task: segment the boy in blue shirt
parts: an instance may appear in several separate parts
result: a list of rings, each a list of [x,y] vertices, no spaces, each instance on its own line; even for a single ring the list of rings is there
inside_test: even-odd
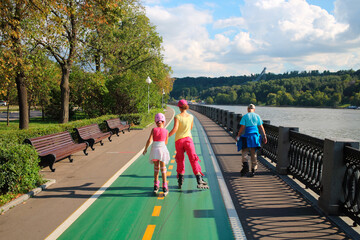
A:
[[[263,122],[258,114],[255,113],[255,105],[250,104],[247,109],[248,113],[244,115],[241,119],[240,124],[240,129],[237,136],[237,141],[238,151],[242,150],[242,159],[243,167],[241,171],[241,176],[246,175],[249,171],[249,166],[246,157],[250,149],[252,170],[249,176],[253,177],[257,167],[256,150],[261,147],[261,139],[266,145],[267,141],[266,133],[263,126]],[[243,135],[242,133],[245,129],[245,133]],[[260,135],[259,130],[261,131],[262,135]]]

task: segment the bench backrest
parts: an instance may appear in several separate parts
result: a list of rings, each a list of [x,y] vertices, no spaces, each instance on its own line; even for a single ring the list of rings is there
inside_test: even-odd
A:
[[[123,124],[121,123],[120,118],[113,118],[115,119],[106,120],[107,123],[110,128],[113,128]]]
[[[38,153],[40,153],[54,149],[65,147],[70,144],[74,144],[74,142],[69,132],[65,131],[66,132],[62,132],[44,136],[32,138],[30,139],[26,139],[25,142],[31,144],[36,149]]]
[[[93,124],[77,128],[76,128],[81,138],[86,139],[95,134],[102,133],[98,125],[99,124],[95,124],[97,123]]]

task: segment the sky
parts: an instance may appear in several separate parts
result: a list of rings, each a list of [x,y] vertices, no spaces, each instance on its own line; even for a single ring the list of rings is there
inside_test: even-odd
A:
[[[142,0],[147,16],[163,40],[163,50],[164,62],[173,69],[172,77],[197,77],[204,76],[209,77],[234,76],[258,74],[266,67],[266,71],[274,74],[295,71],[328,70],[332,72],[340,70],[360,70],[360,0],[204,0]]]

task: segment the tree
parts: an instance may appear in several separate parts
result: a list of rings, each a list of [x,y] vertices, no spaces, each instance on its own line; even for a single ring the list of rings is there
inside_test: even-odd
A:
[[[6,70],[4,71],[6,75],[4,79],[8,83],[14,79],[16,84],[18,94],[19,114],[19,129],[27,129],[29,125],[29,119],[27,98],[26,75],[25,77],[26,65],[26,56],[28,49],[28,38],[30,30],[28,23],[30,18],[36,16],[34,6],[27,0],[2,0],[0,3],[0,30],[1,36],[0,40],[1,52],[1,68]]]
[[[46,5],[42,5],[44,16],[41,23],[37,25],[39,30],[37,35],[34,38],[36,44],[41,46],[49,52],[51,56],[55,59],[61,68],[62,74],[60,86],[61,92],[61,122],[64,123],[68,122],[69,118],[69,101],[70,97],[69,78],[71,70],[75,61],[82,55],[85,48],[86,36],[89,34],[95,19],[100,22],[105,21],[104,16],[98,14],[98,7],[110,5],[110,1],[106,1],[86,0],[82,1],[72,0],[55,0],[50,3],[45,1]]]
[[[273,93],[269,93],[267,96],[267,105],[277,105],[277,94]]]
[[[207,105],[208,104],[213,104],[214,102],[213,98],[209,96],[208,96],[205,101]]]
[[[28,98],[29,106],[41,106],[43,120],[45,117],[44,113],[45,108],[49,105],[51,98],[51,93],[53,89],[59,87],[59,81],[61,78],[61,71],[56,63],[47,58],[44,51],[38,51],[41,49],[34,49],[29,57],[29,63],[31,64],[31,68],[28,77]]]

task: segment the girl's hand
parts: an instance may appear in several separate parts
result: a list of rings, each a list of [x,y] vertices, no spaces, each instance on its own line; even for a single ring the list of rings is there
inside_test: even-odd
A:
[[[147,153],[147,149],[146,148],[143,152],[143,156],[144,155]]]

